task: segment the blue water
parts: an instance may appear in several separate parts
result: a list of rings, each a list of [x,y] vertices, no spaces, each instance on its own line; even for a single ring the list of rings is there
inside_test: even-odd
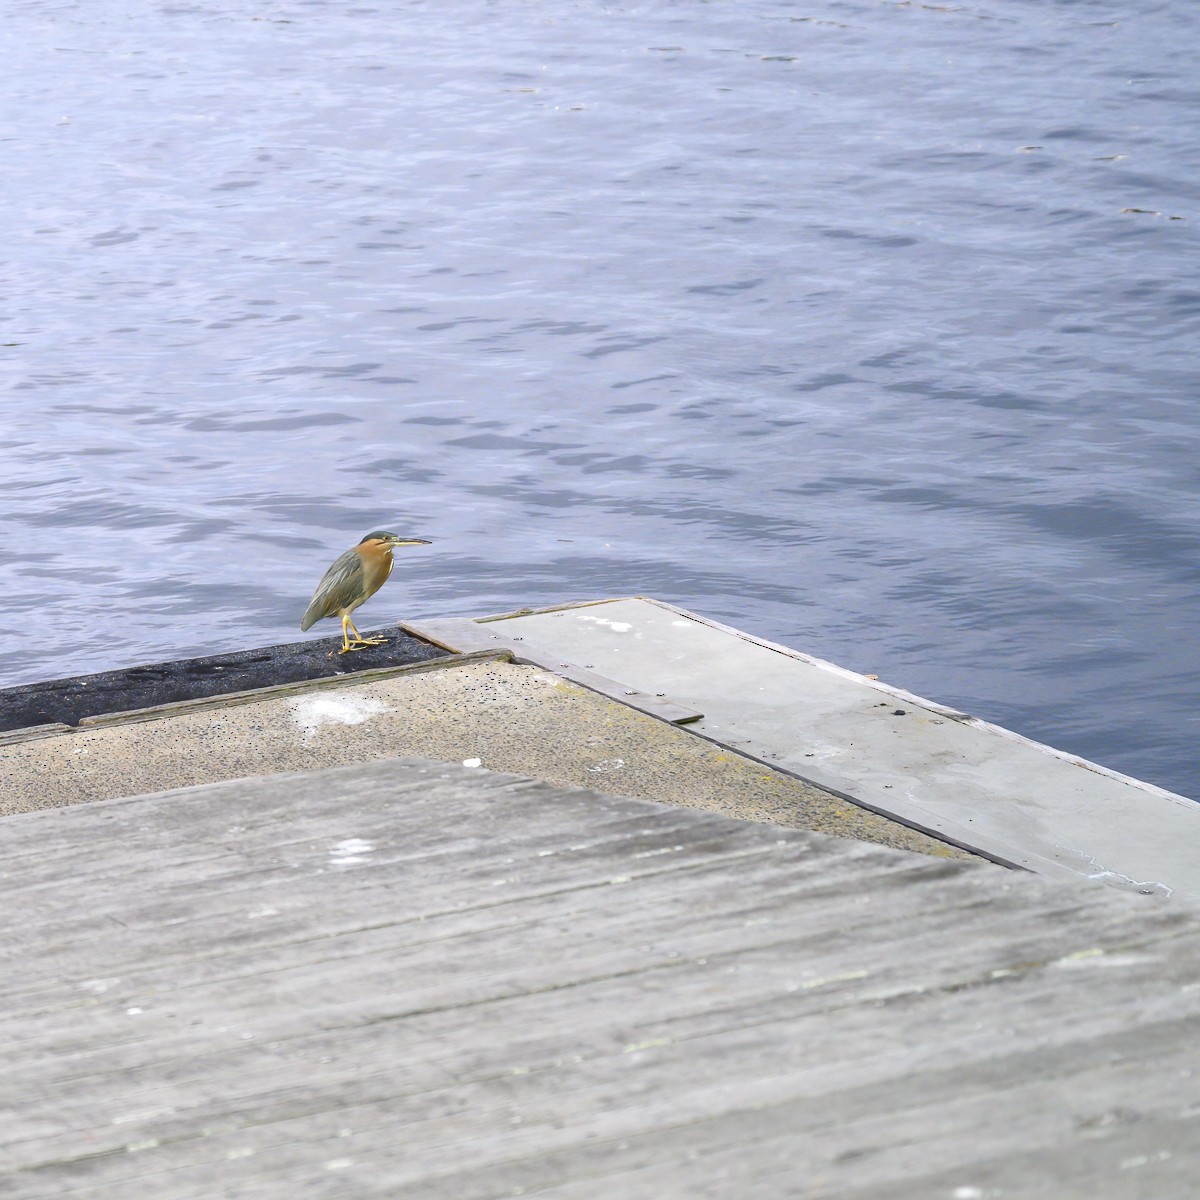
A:
[[[858,2],[497,3],[435,0],[349,8],[323,2],[23,0],[5,14],[0,433],[0,683],[9,684],[292,639],[314,584],[333,555],[380,525],[436,541],[405,556],[362,627],[404,616],[490,612],[627,593],[649,594],[881,678],[1180,792],[1200,797],[1200,413],[1198,409],[1200,12],[1187,0],[1131,7],[1108,0],[1006,0],[976,5]]]

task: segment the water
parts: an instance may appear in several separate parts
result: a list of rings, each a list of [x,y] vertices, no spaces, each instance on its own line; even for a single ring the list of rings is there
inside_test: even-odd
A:
[[[25,0],[5,16],[3,391],[0,395],[0,649],[5,684],[293,639],[313,585],[335,553],[380,525],[437,542],[408,554],[363,618],[485,612],[629,593],[653,595],[917,691],[1183,793],[1199,796],[1200,561],[1197,382],[1197,9],[1185,0],[1131,9],[1112,0],[1012,0],[951,6],[872,2],[596,3],[189,3]]]

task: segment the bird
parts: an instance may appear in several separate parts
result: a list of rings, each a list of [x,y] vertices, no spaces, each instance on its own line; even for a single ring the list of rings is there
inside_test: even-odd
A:
[[[344,644],[339,653],[344,654],[362,648],[386,643],[387,638],[363,638],[351,619],[351,614],[377,591],[390,575],[393,565],[393,547],[432,544],[425,539],[401,536],[389,531],[378,530],[366,534],[359,543],[342,553],[331,565],[318,585],[300,623],[300,630],[307,631],[318,619],[341,616]]]

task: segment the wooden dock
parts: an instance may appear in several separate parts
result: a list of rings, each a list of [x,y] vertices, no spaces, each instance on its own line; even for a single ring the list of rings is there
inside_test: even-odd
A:
[[[857,1198],[1184,1200],[1200,1178],[1200,919],[1185,906],[708,813],[520,780],[465,767],[409,759],[226,783],[5,818],[0,880],[5,918],[0,1095],[0,1197],[177,1200],[380,1197],[467,1200],[524,1195],[566,1200]]]

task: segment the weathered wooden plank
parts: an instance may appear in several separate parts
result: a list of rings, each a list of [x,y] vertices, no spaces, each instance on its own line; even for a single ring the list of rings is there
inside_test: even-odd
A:
[[[505,648],[377,667],[356,669],[350,674],[343,672],[320,678],[303,678],[283,683],[273,683],[259,687],[167,702],[134,709],[121,709],[81,718],[77,728],[84,730],[131,724],[196,713],[223,711],[236,705],[256,703],[264,700],[302,696],[378,681],[388,680],[478,662],[511,662],[513,653]]]
[[[955,1187],[1022,1188],[1021,1195],[1155,1194],[1197,1166],[1196,1083],[1183,1073],[1200,1069],[1200,930],[1192,914],[1149,901],[768,826],[430,764],[387,763],[15,817],[4,822],[0,898],[11,915],[1,982],[0,1160],[14,1195],[178,1199],[218,1195],[499,1196],[953,1195]],[[1142,1193],[1095,1191],[1099,1170],[1134,1161]]]
[[[56,722],[5,730],[0,730],[0,746],[15,743],[32,741],[71,732],[71,726]]]

